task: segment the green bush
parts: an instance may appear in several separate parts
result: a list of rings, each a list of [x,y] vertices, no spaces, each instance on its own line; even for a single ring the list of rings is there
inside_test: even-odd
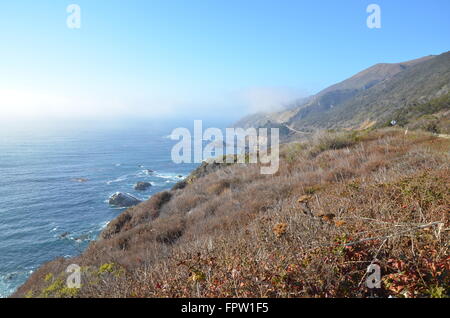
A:
[[[344,132],[323,133],[316,137],[317,139],[314,146],[310,150],[310,156],[314,157],[323,152],[329,150],[336,150],[345,148],[353,145],[359,141],[358,132],[355,131],[351,132]]]

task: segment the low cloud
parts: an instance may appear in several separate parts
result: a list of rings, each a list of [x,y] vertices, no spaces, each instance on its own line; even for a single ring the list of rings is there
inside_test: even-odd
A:
[[[241,98],[244,104],[247,108],[248,113],[267,112],[273,112],[280,111],[291,103],[300,98],[306,94],[298,89],[289,88],[285,87],[253,87],[243,91],[241,94]]]
[[[250,113],[277,111],[304,95],[300,90],[281,87],[254,87],[238,91],[224,93],[217,90],[181,91],[174,89],[170,92],[159,92],[149,88],[133,94],[127,94],[123,92],[108,92],[95,90],[95,94],[80,94],[57,91],[29,89],[25,88],[15,89],[0,89],[0,119],[19,118],[35,120],[46,119],[95,119],[148,118],[182,118],[186,117],[207,118],[231,118],[235,120]]]

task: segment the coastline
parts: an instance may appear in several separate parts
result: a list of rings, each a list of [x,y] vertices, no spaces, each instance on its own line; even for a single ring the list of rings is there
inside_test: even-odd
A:
[[[404,210],[413,199],[432,192],[434,198],[422,207],[424,229],[446,223],[446,198],[444,194],[448,186],[448,153],[449,141],[423,132],[411,132],[405,135],[403,130],[391,128],[354,133],[342,132],[308,144],[291,144],[283,146],[281,170],[276,176],[262,176],[257,166],[236,164],[219,166],[205,164],[199,167],[184,181],[176,185],[170,190],[155,194],[147,201],[125,211],[112,221],[97,240],[80,256],[70,259],[58,259],[43,265],[12,297],[220,297],[232,294],[236,283],[252,286],[242,289],[243,297],[256,297],[255,291],[264,289],[264,297],[286,297],[295,293],[299,297],[325,297],[332,289],[338,296],[357,297],[369,296],[363,285],[352,290],[341,289],[337,277],[324,275],[337,270],[342,280],[349,268],[341,264],[354,264],[350,269],[359,275],[346,278],[356,287],[366,271],[365,264],[380,247],[376,231],[365,218],[396,225],[399,221],[415,231],[414,214],[405,214]],[[297,289],[298,284],[278,284],[275,279],[283,268],[288,268],[292,279],[299,284],[307,279],[318,287],[325,278],[332,287],[325,289]],[[399,243],[382,247],[385,271],[391,273],[389,259],[395,259],[402,253],[413,260],[411,251]],[[81,289],[67,289],[64,284],[67,277],[65,270],[70,264],[79,264],[83,280]],[[437,250],[444,248],[440,240],[426,241],[425,237],[418,237],[416,244],[427,250],[430,244]],[[397,237],[397,227],[387,228],[385,234],[403,242],[402,236]],[[269,284],[264,280],[252,280],[247,277],[264,277],[270,275]],[[426,284],[434,284],[441,280],[440,276],[435,276]],[[419,153],[430,160],[420,160],[410,153]],[[296,269],[298,259],[308,271]],[[345,168],[345,162],[354,162],[351,171]],[[389,204],[389,219],[384,214],[385,204]],[[427,295],[426,285],[420,285],[422,295]],[[337,139],[342,146],[338,149],[333,148]],[[446,262],[436,255],[435,263]],[[384,290],[389,295],[395,295],[395,290]],[[310,249],[312,243],[320,245],[318,249]],[[375,202],[367,198],[379,197]],[[277,284],[274,291],[271,281]],[[365,242],[366,237],[376,237]]]
[[[115,192],[128,192],[145,201],[151,195],[171,187],[180,180],[179,175],[187,176],[197,165],[175,165],[170,158],[170,152],[173,142],[165,137],[175,124],[167,123],[169,125],[156,128],[130,125],[117,130],[114,126],[104,130],[89,129],[85,128],[76,133],[72,129],[62,130],[51,129],[34,132],[34,128],[30,128],[28,133],[20,133],[18,128],[2,135],[7,140],[0,143],[0,149],[2,153],[2,177],[4,181],[0,186],[0,196],[5,199],[0,209],[2,220],[0,227],[0,293],[4,298],[25,282],[31,271],[37,270],[39,266],[58,257],[71,257],[85,250],[90,242],[98,235],[104,225],[116,217],[123,209],[108,205],[108,198]],[[153,185],[145,191],[138,191],[133,188],[138,181],[148,181]],[[154,170],[153,176],[146,173],[146,169]]]

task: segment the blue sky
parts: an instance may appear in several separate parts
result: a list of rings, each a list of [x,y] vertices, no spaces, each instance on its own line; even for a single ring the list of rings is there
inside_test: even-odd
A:
[[[380,62],[399,62],[431,54],[439,54],[449,50],[450,38],[450,0],[374,0],[370,1],[354,0],[178,0],[69,0],[26,1],[16,0],[0,4],[0,38],[2,42],[0,53],[0,118],[17,117],[115,117],[120,116],[161,117],[188,116],[197,117],[209,115],[236,117],[248,112],[271,109],[294,98],[311,94],[346,78],[363,69]],[[376,2],[381,8],[382,29],[370,29],[366,26],[367,6]],[[81,7],[81,29],[69,29],[66,24],[67,16],[66,7],[73,2]]]

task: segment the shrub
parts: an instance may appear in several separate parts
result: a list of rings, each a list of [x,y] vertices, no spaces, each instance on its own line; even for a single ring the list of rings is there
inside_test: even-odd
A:
[[[329,150],[336,150],[352,146],[358,141],[358,137],[357,132],[339,132],[323,133],[323,132],[316,135],[315,138],[316,139],[314,145],[310,150],[310,156],[316,157],[320,153]]]

